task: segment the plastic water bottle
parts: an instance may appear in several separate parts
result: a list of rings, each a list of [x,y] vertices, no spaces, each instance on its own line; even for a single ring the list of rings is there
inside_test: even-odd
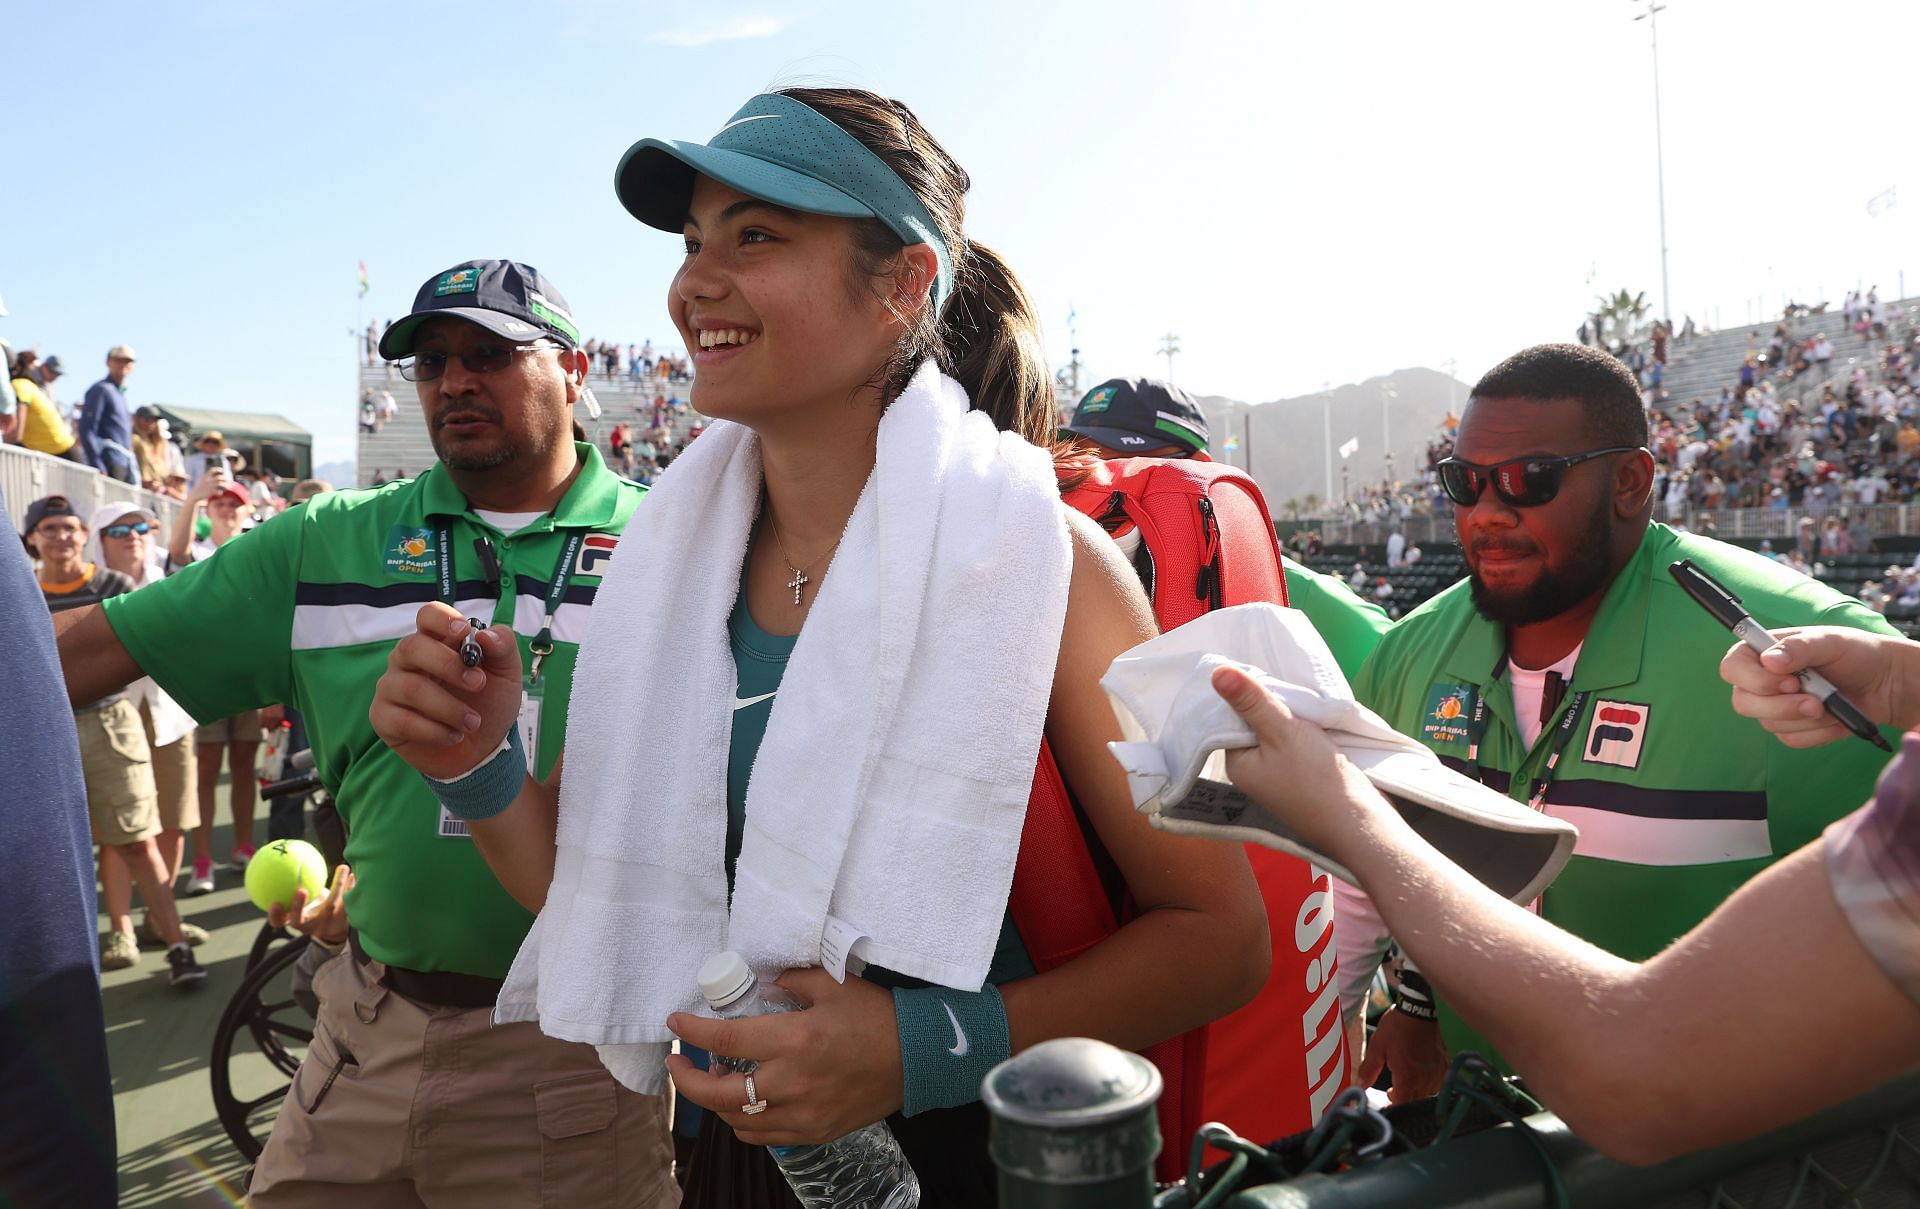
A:
[[[825,1144],[768,1147],[803,1209],[916,1209],[921,1199],[917,1178],[885,1121],[878,1121]],[[713,1012],[721,1018],[741,1018],[801,1010],[804,1006],[776,984],[762,985],[739,953],[727,950],[703,964],[696,979]],[[712,1065],[722,1071],[752,1074],[758,1063],[713,1054]]]
[[[258,772],[258,779],[262,786],[275,783],[281,779],[284,773],[291,733],[291,722],[284,720],[268,732]]]

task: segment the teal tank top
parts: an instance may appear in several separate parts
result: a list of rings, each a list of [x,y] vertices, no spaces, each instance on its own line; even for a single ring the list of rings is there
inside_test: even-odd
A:
[[[746,798],[752,768],[797,637],[772,635],[753,621],[746,600],[743,574],[743,587],[729,618],[730,641],[737,674],[729,752],[725,864],[730,888],[744,833]],[[1011,915],[1005,913],[987,981],[997,986],[1031,976],[1037,972],[1019,937]],[[928,985],[871,965],[861,976],[883,987],[911,989]]]

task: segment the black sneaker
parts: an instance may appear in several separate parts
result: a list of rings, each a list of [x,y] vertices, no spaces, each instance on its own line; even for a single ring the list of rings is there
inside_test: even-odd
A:
[[[207,976],[207,971],[197,963],[189,946],[182,942],[171,947],[167,953],[170,986],[179,987],[191,986],[204,980]]]

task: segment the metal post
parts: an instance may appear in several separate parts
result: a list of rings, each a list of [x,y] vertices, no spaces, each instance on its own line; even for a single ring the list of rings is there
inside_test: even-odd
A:
[[[1657,13],[1664,10],[1665,5],[1647,0],[1647,11],[1635,16],[1634,20],[1648,19],[1652,46],[1656,145],[1656,166],[1659,207],[1659,222],[1662,287],[1662,318],[1671,324],[1670,290],[1668,283],[1668,253],[1664,198],[1664,172],[1657,36]]]
[[[1163,1087],[1160,1073],[1145,1059],[1102,1042],[1081,1038],[1061,1038],[1043,1042],[994,1067],[985,1077],[981,1097],[991,1114],[989,1152],[998,1169],[999,1202],[1008,1209],[1148,1209],[1153,1197],[1153,1167],[1162,1146],[1154,1107]]]
[[[1333,500],[1333,445],[1331,439],[1331,398],[1328,383],[1323,381],[1322,389],[1323,407],[1323,427],[1325,442],[1325,500],[1330,506]]]
[[[1393,455],[1390,436],[1390,401],[1397,397],[1397,392],[1389,383],[1383,383],[1381,389],[1384,463],[1385,482],[1391,484],[1393,480]]]

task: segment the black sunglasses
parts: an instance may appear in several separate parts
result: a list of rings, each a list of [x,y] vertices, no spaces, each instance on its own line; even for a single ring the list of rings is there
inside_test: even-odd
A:
[[[145,521],[139,522],[114,524],[103,527],[101,531],[104,536],[121,539],[137,534],[142,535],[148,534],[153,528],[152,524]]]
[[[463,353],[456,354],[467,371],[473,374],[489,374],[505,369],[516,354],[561,346],[550,341],[536,340],[525,344],[479,344]],[[399,363],[398,369],[404,379],[415,382],[436,380],[444,375],[451,354],[443,352],[422,352]]]
[[[1559,492],[1567,467],[1614,453],[1643,451],[1641,447],[1620,446],[1564,456],[1521,458],[1490,465],[1481,465],[1450,457],[1436,464],[1440,483],[1447,496],[1457,505],[1468,507],[1477,504],[1486,488],[1490,485],[1501,500],[1512,507],[1532,507],[1550,502]]]

